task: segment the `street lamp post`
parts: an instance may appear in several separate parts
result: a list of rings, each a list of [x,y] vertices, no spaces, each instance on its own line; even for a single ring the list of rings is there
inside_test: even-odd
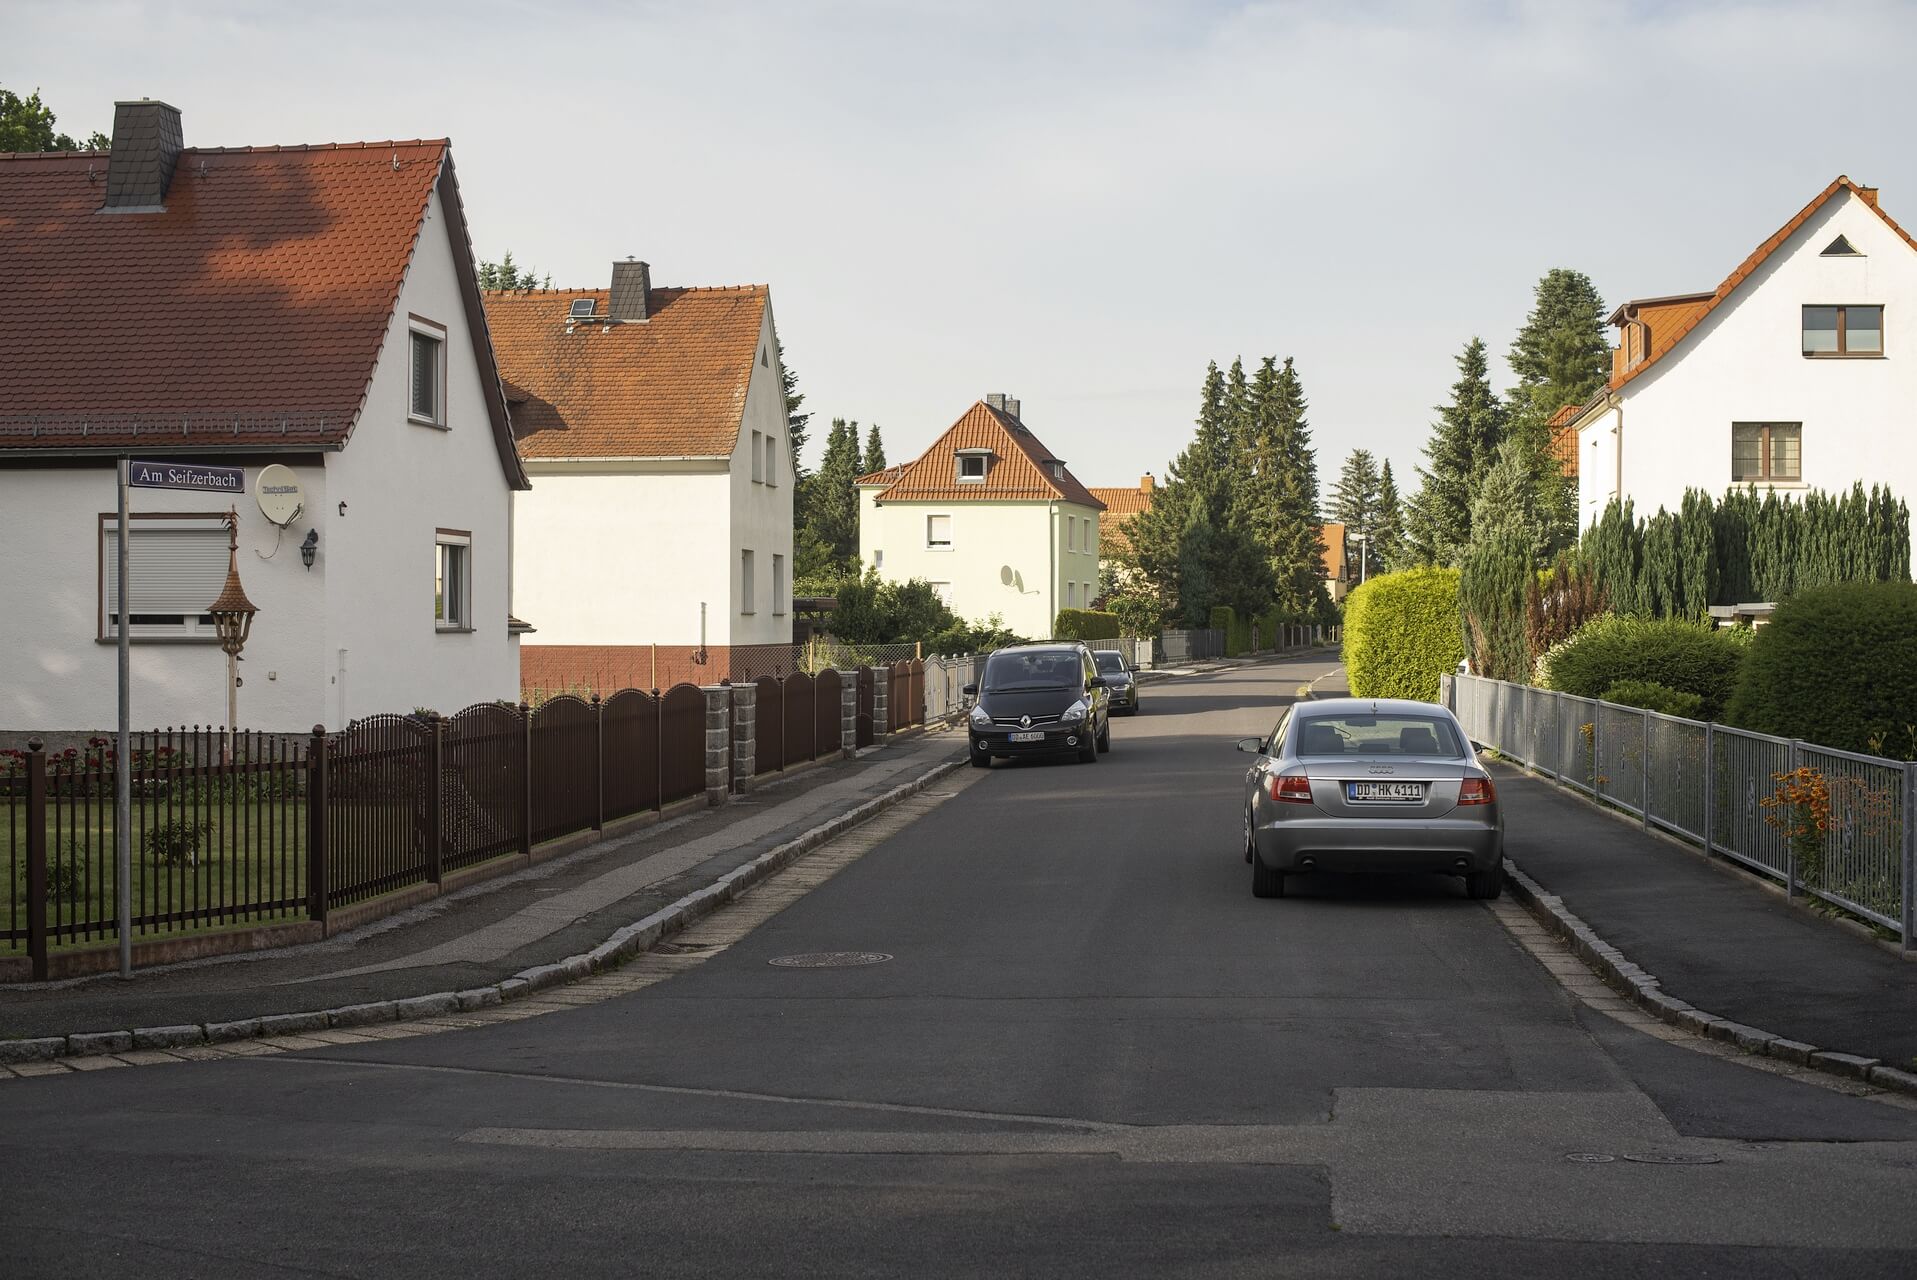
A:
[[[227,658],[228,713],[224,752],[225,762],[230,763],[233,757],[232,747],[237,718],[238,659],[250,632],[250,626],[257,609],[245,594],[237,570],[237,512],[229,510],[229,568],[223,589],[208,611],[213,617],[220,646]]]

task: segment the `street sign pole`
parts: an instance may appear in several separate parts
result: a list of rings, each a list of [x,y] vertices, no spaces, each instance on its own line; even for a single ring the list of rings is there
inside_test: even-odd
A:
[[[131,979],[131,924],[130,783],[133,764],[130,747],[130,622],[128,610],[129,538],[129,460],[123,457],[117,463],[117,578],[115,606],[117,625],[117,734],[115,765],[115,806],[116,900],[119,946],[119,974],[124,979]]]

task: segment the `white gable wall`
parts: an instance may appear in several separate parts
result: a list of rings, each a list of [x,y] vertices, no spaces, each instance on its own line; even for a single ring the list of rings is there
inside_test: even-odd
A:
[[[1640,515],[1677,507],[1690,486],[1721,496],[1730,487],[1733,422],[1802,422],[1802,484],[1773,486],[1784,495],[1808,489],[1847,490],[1855,483],[1885,483],[1905,499],[1917,494],[1917,253],[1854,194],[1844,190],[1829,201],[1675,349],[1619,393],[1620,403],[1579,426],[1580,504],[1585,524],[1598,518],[1615,491],[1633,500]],[[1876,304],[1884,306],[1884,358],[1810,359],[1800,354],[1803,305]],[[1862,257],[1821,257],[1821,251],[1840,233],[1848,237]]]
[[[753,363],[738,439],[731,459],[730,498],[732,517],[730,545],[730,645],[792,642],[793,460],[788,435],[782,375],[771,308],[768,302]],[[770,483],[754,482],[755,467],[751,454],[754,433],[775,441],[776,474],[769,475]],[[754,552],[754,598],[748,602],[743,595],[742,554],[746,548]],[[781,598],[775,601],[774,556],[782,558],[784,570]]]

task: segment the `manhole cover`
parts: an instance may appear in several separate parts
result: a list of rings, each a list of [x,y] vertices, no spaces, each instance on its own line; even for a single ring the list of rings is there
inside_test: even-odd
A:
[[[1574,1152],[1565,1154],[1564,1159],[1572,1162],[1597,1164],[1614,1162],[1616,1157],[1608,1154],[1593,1152]]]
[[[852,967],[879,964],[893,959],[893,955],[877,952],[848,951],[807,953],[780,957],[770,960],[769,964],[776,967],[807,968]]]
[[[1715,1155],[1672,1153],[1636,1153],[1623,1156],[1628,1162],[1659,1165],[1706,1165],[1720,1163],[1722,1158]]]

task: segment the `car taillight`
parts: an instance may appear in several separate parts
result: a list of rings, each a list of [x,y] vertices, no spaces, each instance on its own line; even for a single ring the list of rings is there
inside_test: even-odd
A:
[[[1473,805],[1493,803],[1496,799],[1495,790],[1491,781],[1487,778],[1466,778],[1461,785],[1458,802],[1459,805]]]
[[[1310,780],[1302,774],[1274,776],[1271,782],[1271,798],[1278,802],[1311,804],[1312,800]]]

